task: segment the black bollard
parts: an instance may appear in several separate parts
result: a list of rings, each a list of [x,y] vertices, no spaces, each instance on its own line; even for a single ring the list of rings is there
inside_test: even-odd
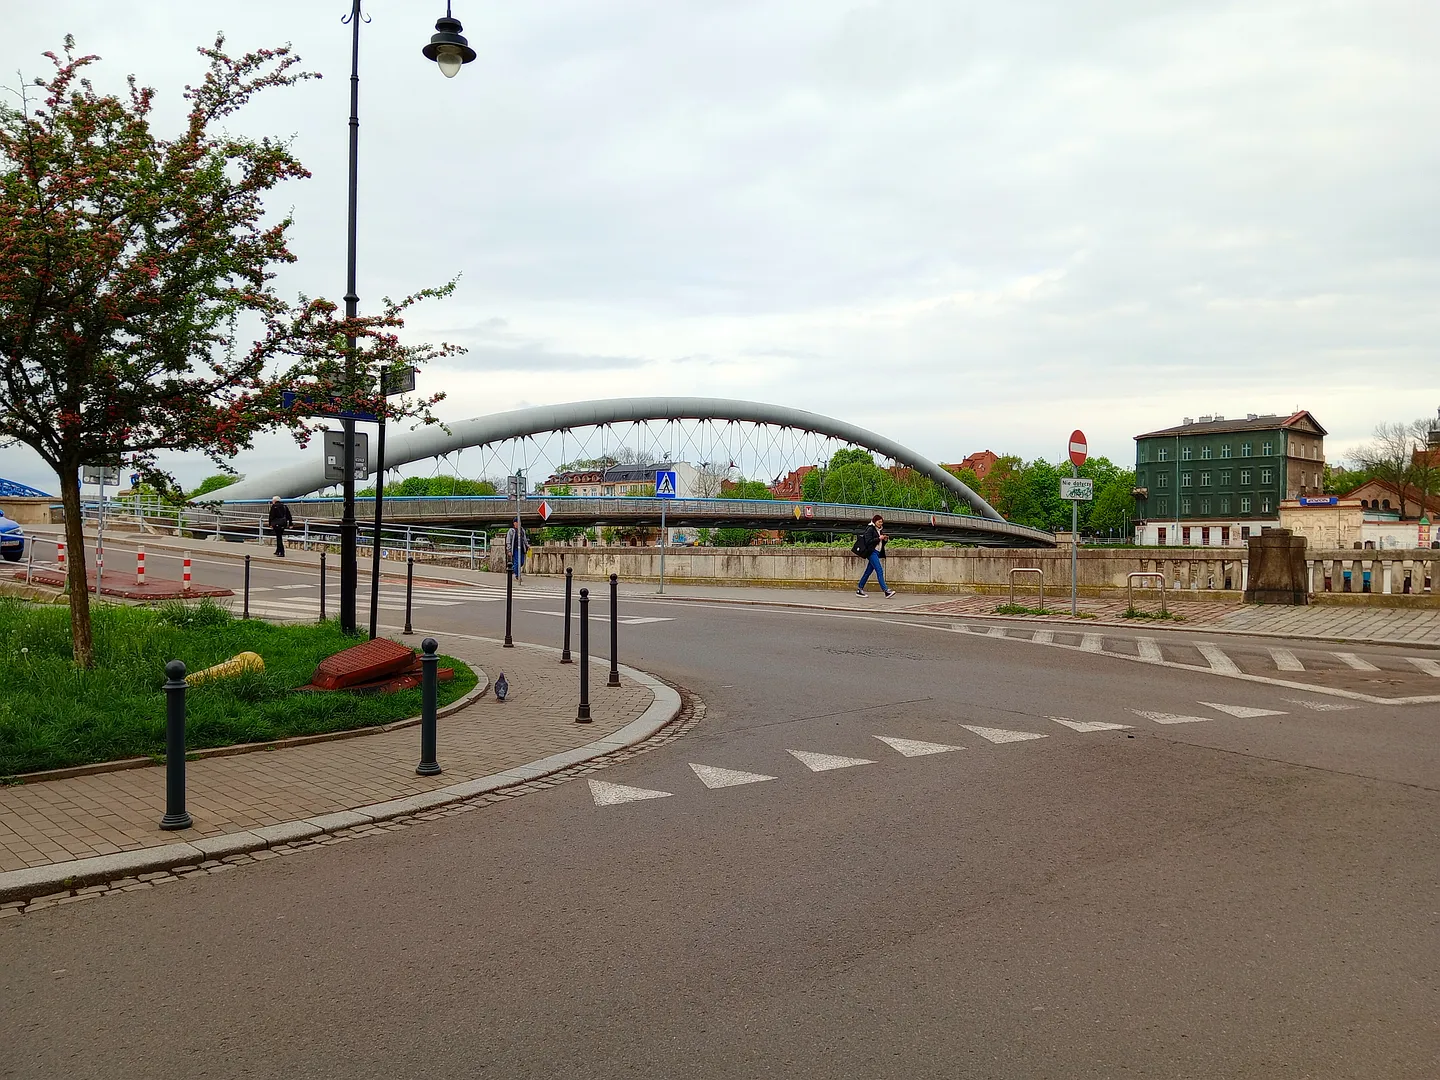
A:
[[[560,663],[566,664],[572,663],[570,646],[571,634],[571,604],[573,567],[566,567],[563,645]]]
[[[162,688],[166,695],[166,812],[159,823],[162,830],[180,830],[190,828],[194,822],[186,810],[185,742],[186,704],[186,666],[181,660],[173,660],[166,665],[165,671],[167,679]]]
[[[612,688],[621,686],[618,668],[618,575],[613,573],[610,576],[610,659],[611,665],[607,685]]]
[[[438,669],[437,640],[428,637],[421,642],[422,688],[421,733],[421,761],[416,769],[417,775],[426,776],[439,775],[442,771],[437,760],[437,734],[436,725]]]
[[[512,617],[513,571],[507,568],[506,577],[507,585],[505,611],[505,631],[503,647],[508,648],[513,648],[512,631]]]
[[[589,695],[589,589],[581,588],[579,595],[579,607],[580,625],[579,636],[580,658],[580,700],[576,719],[577,723],[592,723]]]
[[[405,622],[402,634],[407,635],[413,634],[412,623],[412,614],[414,567],[413,557],[407,557],[407,572],[405,618]]]
[[[326,566],[326,554],[323,550],[320,555],[319,588],[320,621],[324,622],[326,618],[326,587],[327,583]]]
[[[244,560],[243,612],[242,618],[249,619],[250,594],[251,568],[251,556],[247,554]]]

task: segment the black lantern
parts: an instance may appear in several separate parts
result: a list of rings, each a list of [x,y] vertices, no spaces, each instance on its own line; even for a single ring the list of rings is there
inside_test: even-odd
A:
[[[463,65],[476,59],[477,54],[468,45],[467,39],[462,35],[463,25],[452,16],[449,3],[447,1],[447,15],[436,22],[436,31],[428,45],[423,48],[423,54],[438,65],[442,74],[449,79],[455,77]]]

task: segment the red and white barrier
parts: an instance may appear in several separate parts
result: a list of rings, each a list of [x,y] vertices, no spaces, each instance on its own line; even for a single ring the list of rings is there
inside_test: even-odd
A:
[[[66,571],[66,549],[64,541],[57,541],[57,565],[62,574]]]
[[[185,550],[183,561],[183,578],[182,591],[188,592],[190,590],[191,578],[191,553]]]
[[[143,548],[137,549],[136,582],[137,586],[143,586],[145,583],[145,553]]]

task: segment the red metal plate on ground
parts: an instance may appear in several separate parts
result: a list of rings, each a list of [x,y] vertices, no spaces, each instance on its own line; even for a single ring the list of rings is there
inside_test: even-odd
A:
[[[379,638],[349,648],[320,662],[311,684],[319,689],[334,690],[368,682],[374,682],[403,671],[415,662],[416,654],[412,649],[384,639]]]

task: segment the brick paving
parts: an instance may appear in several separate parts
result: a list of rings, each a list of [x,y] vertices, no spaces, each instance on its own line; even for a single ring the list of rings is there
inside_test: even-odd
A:
[[[192,761],[187,764],[187,808],[195,822],[193,829],[165,833],[157,825],[164,812],[164,767],[141,768],[0,788],[0,872],[238,832],[422,793],[493,774],[601,739],[643,714],[655,698],[650,690],[622,676],[620,688],[605,687],[608,660],[591,667],[592,724],[575,725],[579,665],[560,666],[554,652],[437,635],[442,651],[480,667],[493,681],[503,669],[511,690],[504,704],[487,694],[438,724],[438,759],[444,771],[439,777],[418,777],[419,729],[415,726],[338,741]]]

